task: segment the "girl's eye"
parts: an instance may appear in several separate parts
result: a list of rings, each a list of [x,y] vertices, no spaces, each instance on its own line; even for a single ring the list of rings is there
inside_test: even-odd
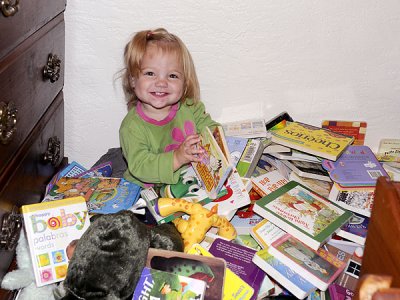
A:
[[[177,79],[179,78],[177,74],[170,74],[170,78]]]
[[[145,74],[143,75],[148,76],[154,76],[154,72],[150,71],[148,71],[143,73]]]

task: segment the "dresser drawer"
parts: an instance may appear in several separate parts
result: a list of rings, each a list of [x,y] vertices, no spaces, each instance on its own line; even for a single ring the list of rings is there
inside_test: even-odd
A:
[[[0,58],[7,54],[30,35],[56,16],[65,10],[66,0],[19,0],[19,8],[15,15],[6,17],[1,11],[0,13]],[[16,0],[11,0],[9,4],[13,5]]]
[[[6,165],[16,155],[21,144],[29,134],[35,125],[45,112],[52,101],[62,88],[64,80],[64,33],[65,27],[63,16],[60,15],[29,38],[16,49],[13,54],[5,57],[0,61],[0,102],[3,103],[3,109],[2,118],[6,118],[6,111],[12,111],[13,107],[17,110],[16,117],[15,130],[10,139],[6,139],[5,130],[1,133],[0,150],[0,174]],[[48,60],[49,54],[56,54],[60,60],[59,77],[57,81],[53,82],[44,79],[43,72]]]

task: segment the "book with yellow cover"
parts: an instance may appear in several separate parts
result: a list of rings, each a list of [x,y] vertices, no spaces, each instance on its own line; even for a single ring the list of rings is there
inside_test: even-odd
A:
[[[68,247],[76,240],[79,239],[89,226],[89,219],[87,205],[83,196],[76,197],[53,201],[27,205],[23,205],[21,209],[33,267],[37,287],[61,281],[65,278],[67,271],[71,253],[68,250],[72,247]]]
[[[298,150],[335,161],[342,153],[346,148],[349,145],[353,142],[354,137],[336,133],[328,129],[321,128],[298,122],[287,122],[285,127],[275,130],[271,130],[272,138],[272,142],[279,144]]]

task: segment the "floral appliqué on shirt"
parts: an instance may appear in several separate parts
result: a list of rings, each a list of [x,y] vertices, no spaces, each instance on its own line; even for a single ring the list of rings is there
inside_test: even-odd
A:
[[[178,143],[173,143],[166,146],[164,150],[164,152],[169,152],[178,149],[188,135],[196,134],[195,133],[195,127],[192,121],[185,121],[184,124],[184,132],[178,127],[174,127],[171,132],[171,136],[173,140],[177,142]]]

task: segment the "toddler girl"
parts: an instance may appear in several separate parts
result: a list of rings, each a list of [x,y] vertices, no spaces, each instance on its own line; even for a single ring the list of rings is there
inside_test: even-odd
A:
[[[200,91],[197,77],[191,55],[186,47],[178,37],[162,28],[138,32],[126,45],[124,55],[125,67],[123,75],[123,88],[127,98],[129,111],[123,120],[120,129],[120,141],[123,153],[128,163],[128,168],[124,174],[124,178],[143,186],[156,183],[173,184],[177,182],[182,167],[193,161],[199,161],[198,155],[202,152],[196,146],[200,140],[198,134],[206,126],[213,127],[218,125],[205,110],[204,104],[199,99]]]

